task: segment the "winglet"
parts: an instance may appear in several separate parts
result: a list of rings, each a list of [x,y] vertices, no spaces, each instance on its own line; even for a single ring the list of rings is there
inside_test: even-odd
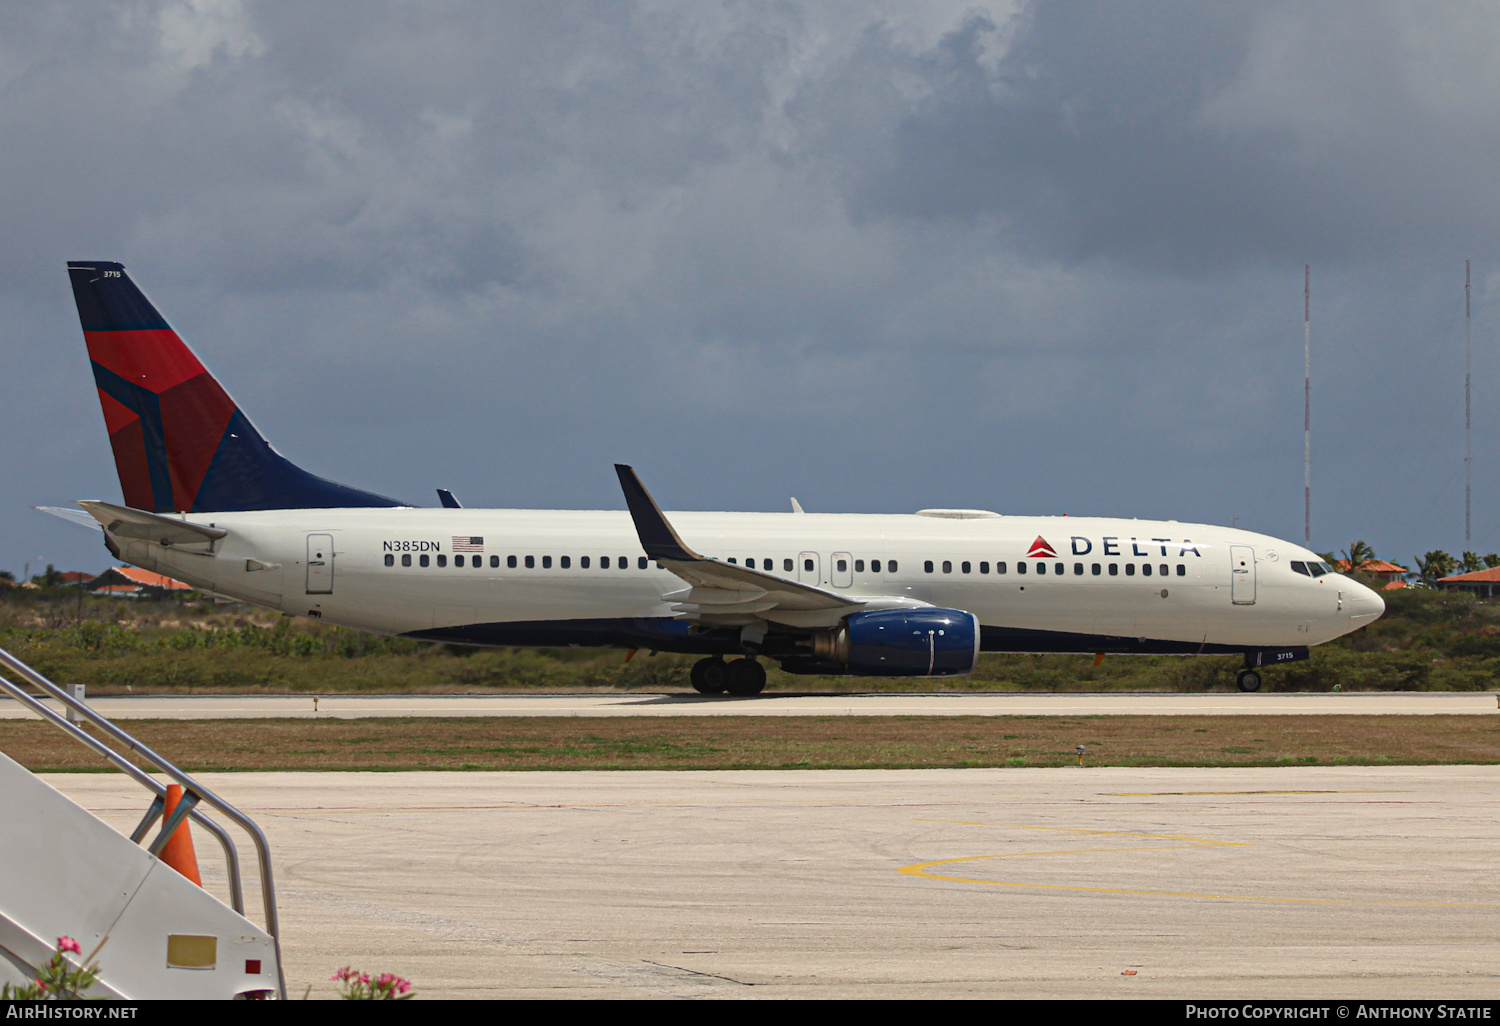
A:
[[[456,498],[451,490],[442,488],[436,490],[443,508],[462,508],[460,503]]]
[[[618,464],[615,467],[641,543],[647,555],[656,560],[699,561],[705,558],[686,547],[649,493],[632,467]]]

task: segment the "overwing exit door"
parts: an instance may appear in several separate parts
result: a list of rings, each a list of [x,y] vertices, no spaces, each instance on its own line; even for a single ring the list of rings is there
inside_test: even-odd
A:
[[[817,586],[821,584],[820,558],[817,552],[800,552],[797,566],[798,580],[802,583]]]
[[[306,571],[306,594],[332,594],[334,578],[334,553],[332,536],[328,534],[311,534],[307,536]]]
[[[1252,547],[1232,545],[1230,549],[1232,576],[1232,603],[1244,605],[1254,604],[1256,600],[1256,576],[1254,551]]]

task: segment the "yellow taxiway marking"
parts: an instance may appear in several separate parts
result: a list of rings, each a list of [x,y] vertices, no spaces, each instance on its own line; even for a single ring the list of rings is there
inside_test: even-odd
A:
[[[1300,898],[1116,888],[1074,885],[1044,884],[953,876],[929,872],[931,867],[981,860],[1029,855],[1071,854],[1075,852],[1029,852],[971,856],[920,863],[900,867],[898,871],[906,875],[946,881],[1005,887],[1145,896],[1158,896],[1274,903],[1373,906],[1435,907],[1442,908],[1500,908],[1497,903],[1472,903]],[[1188,845],[1129,849],[1095,849],[1089,851],[1106,852],[1126,850],[1164,850],[1169,847],[1193,847]]]
[[[1356,794],[1399,793],[1391,790],[1355,789],[1343,790],[1247,790],[1225,791],[1184,791],[1162,792],[1103,792],[1108,796],[1136,797],[1145,796],[1225,796],[1248,795],[1294,795],[1317,794]]]
[[[929,861],[899,867],[898,872],[904,875],[947,881],[1005,887],[1129,895],[1175,897],[1292,904],[1469,908],[1500,908],[1500,903],[1472,903],[1300,898],[1212,893],[1167,891],[1005,881],[955,876],[931,872],[932,867],[985,860],[1054,855],[1110,853],[1123,851],[1162,850],[1224,846],[1252,846],[1247,842],[1231,842],[1171,835],[1014,824],[1007,824],[1008,828],[1095,835],[1103,835],[1184,841],[1188,844],[986,854]],[[985,826],[997,825],[973,821],[918,819],[913,821]]]
[[[1054,827],[1018,824],[995,824],[973,821],[926,819],[919,818],[912,820],[918,822],[949,823],[961,825],[998,826],[1006,828],[1068,833],[1086,835],[1101,835],[1146,838],[1153,839],[1187,841],[1197,845],[1216,846],[1248,846],[1249,842],[1232,842],[1173,835],[1063,827]],[[1135,849],[1100,849],[1104,850],[1137,850]],[[1025,853],[1029,854],[1053,854],[1051,853]],[[1003,857],[1001,856],[976,856],[980,857]]]

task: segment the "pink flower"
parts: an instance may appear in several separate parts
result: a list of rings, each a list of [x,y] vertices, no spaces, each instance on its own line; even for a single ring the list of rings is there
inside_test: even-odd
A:
[[[68,952],[81,954],[81,948],[78,941],[65,935],[58,938],[57,947],[60,952]]]

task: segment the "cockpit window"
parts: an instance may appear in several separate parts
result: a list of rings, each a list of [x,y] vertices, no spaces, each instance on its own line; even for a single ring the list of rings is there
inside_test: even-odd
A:
[[[1293,571],[1305,575],[1310,575],[1307,565],[1301,561],[1291,561],[1290,566]]]

